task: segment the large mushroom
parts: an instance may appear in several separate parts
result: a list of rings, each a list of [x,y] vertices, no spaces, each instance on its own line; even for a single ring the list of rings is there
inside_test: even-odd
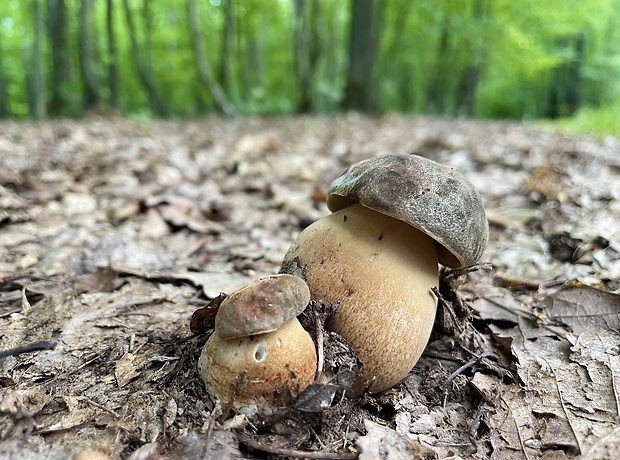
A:
[[[204,346],[198,364],[198,369],[209,393],[224,404],[232,402],[233,408],[252,416],[257,412],[269,413],[280,407],[288,405],[313,381],[316,370],[317,360],[315,346],[310,336],[302,327],[296,317],[304,310],[310,300],[310,292],[303,280],[290,274],[268,276],[234,292],[224,299],[220,305],[215,320],[215,330]]]
[[[488,225],[480,195],[465,177],[453,169],[416,155],[387,155],[355,163],[333,181],[328,191],[327,206],[334,213],[320,219],[301,232],[286,254],[281,271],[302,276],[309,286],[312,298],[341,303],[338,312],[328,320],[327,327],[343,336],[365,366],[352,388],[357,391],[379,392],[396,384],[408,374],[418,360],[429,338],[436,311],[436,300],[430,288],[438,285],[438,262],[451,268],[475,264],[487,246]]]

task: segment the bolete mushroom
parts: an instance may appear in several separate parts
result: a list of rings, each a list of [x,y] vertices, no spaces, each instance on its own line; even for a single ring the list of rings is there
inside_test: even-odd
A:
[[[379,392],[396,384],[408,374],[418,360],[429,338],[436,311],[436,300],[430,289],[438,284],[438,262],[449,267],[457,267],[475,264],[487,246],[488,224],[479,193],[463,175],[453,169],[415,155],[387,155],[354,163],[335,180],[328,189],[327,206],[334,213],[320,219],[301,232],[286,254],[281,271],[302,275],[309,286],[312,298],[341,303],[338,311],[325,325],[345,338],[364,366],[353,387],[357,391]]]
[[[231,401],[234,408],[251,416],[257,412],[269,413],[278,408],[292,403],[298,394],[312,382],[316,371],[317,361],[315,346],[310,336],[302,327],[296,317],[304,310],[310,300],[310,293],[307,285],[302,279],[288,274],[280,274],[261,279],[232,293],[222,301],[215,319],[215,330],[204,346],[198,362],[198,369],[209,393],[224,404]]]

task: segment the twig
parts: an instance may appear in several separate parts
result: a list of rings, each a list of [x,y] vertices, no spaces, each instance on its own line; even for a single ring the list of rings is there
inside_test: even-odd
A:
[[[324,318],[314,308],[315,316],[315,320],[317,355],[317,367],[314,378],[315,382],[319,382],[322,372],[324,365]]]
[[[528,278],[511,276],[511,275],[501,273],[497,273],[494,277],[494,284],[511,289],[522,289],[533,290],[535,291],[539,289],[541,282],[537,280]]]
[[[40,351],[53,350],[57,347],[55,342],[41,341],[35,343],[2,351],[0,351],[0,359],[5,358],[9,356],[13,356]]]
[[[263,444],[246,436],[241,434],[237,434],[240,442],[254,449],[273,455],[287,456],[297,458],[307,458],[321,460],[354,460],[359,458],[359,452],[346,452],[338,453],[315,451],[304,451],[293,449],[279,448]]]
[[[478,356],[474,355],[472,359],[460,367],[449,376],[446,379],[441,385],[444,389],[455,378],[469,368],[472,367],[483,359],[491,356],[495,356],[493,352],[486,352]]]
[[[207,428],[206,439],[204,447],[203,456],[203,460],[208,460],[210,457],[210,443],[213,432],[215,421],[213,417],[211,417],[208,424]]]
[[[453,321],[455,327],[457,328],[459,332],[463,332],[462,321],[456,314],[456,313],[450,304],[443,296],[440,292],[437,287],[432,287],[431,290],[435,295],[438,299],[439,302],[443,307],[449,314]]]
[[[16,308],[12,309],[2,313],[0,313],[0,318],[8,317],[9,316],[14,313],[21,311],[21,308]]]
[[[441,360],[454,362],[459,363],[463,363],[463,360],[459,358],[454,357],[450,355],[446,355],[425,350],[422,355],[424,357],[428,358]]]
[[[98,403],[90,399],[85,399],[86,402],[92,406],[96,408],[104,411],[110,414],[116,418],[119,419],[121,418],[121,415],[114,411],[115,410],[110,409],[105,406]]]
[[[493,265],[489,262],[485,262],[477,264],[456,268],[446,268],[444,272],[444,280],[448,281],[453,278],[455,278],[474,271],[481,270],[493,270]]]

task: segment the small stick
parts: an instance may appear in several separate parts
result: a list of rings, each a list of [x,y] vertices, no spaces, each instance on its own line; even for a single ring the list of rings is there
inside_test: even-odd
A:
[[[113,410],[90,399],[86,399],[85,401],[90,405],[96,408],[106,412],[118,419],[121,419],[121,415],[116,412]]]
[[[0,351],[0,359],[5,358],[9,356],[17,356],[23,354],[36,352],[38,351],[53,350],[57,347],[55,342],[40,341],[35,343],[2,351]]]
[[[493,270],[493,265],[489,262],[483,262],[481,263],[463,267],[455,268],[449,268],[445,269],[445,274],[444,278],[447,280],[458,277],[465,274],[475,271],[480,270]]]
[[[315,309],[314,308],[315,318],[316,337],[317,343],[317,367],[314,380],[319,383],[322,372],[324,365],[324,321]]]

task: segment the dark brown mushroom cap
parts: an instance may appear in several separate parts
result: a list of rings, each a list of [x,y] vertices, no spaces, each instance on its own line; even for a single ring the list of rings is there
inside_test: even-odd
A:
[[[306,283],[299,277],[287,274],[281,274],[267,277],[256,281],[232,293],[222,301],[215,319],[215,332],[221,339],[229,339],[243,337],[275,331],[284,324],[301,313],[310,302],[310,292]]]
[[[364,206],[403,221],[432,237],[436,242],[439,261],[450,268],[475,264],[486,248],[488,240],[488,223],[479,193],[462,174],[453,169],[416,155],[386,155],[354,163],[332,182],[328,190],[327,206],[333,213],[358,201]]]

